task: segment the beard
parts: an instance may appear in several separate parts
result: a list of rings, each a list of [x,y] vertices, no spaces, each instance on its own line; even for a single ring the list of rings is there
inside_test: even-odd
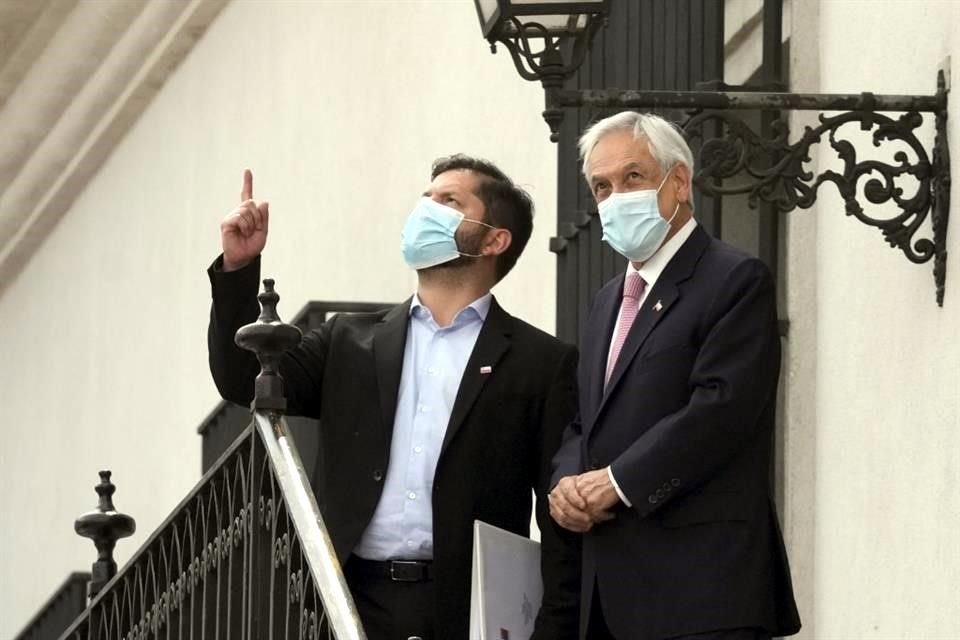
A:
[[[470,231],[465,230],[457,234],[457,241],[458,249],[461,253],[479,255],[482,249],[482,245],[487,231],[485,227],[481,227],[477,224],[477,229]],[[473,266],[480,259],[472,256],[462,255],[454,259],[444,263],[430,267],[425,271],[438,270],[462,270]]]

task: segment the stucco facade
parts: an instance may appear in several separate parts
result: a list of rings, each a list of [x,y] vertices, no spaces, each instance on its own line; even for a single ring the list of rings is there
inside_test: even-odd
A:
[[[94,545],[73,533],[73,519],[96,505],[97,470],[113,469],[117,508],[136,517],[138,533],[118,544],[116,556],[121,565],[200,479],[200,441],[195,429],[219,399],[207,370],[205,334],[210,294],[205,269],[219,251],[219,222],[238,202],[243,168],[254,170],[256,197],[270,200],[272,217],[263,273],[277,279],[281,314],[288,319],[309,300],[405,300],[416,281],[400,256],[399,235],[403,220],[429,182],[430,163],[437,157],[461,151],[490,159],[529,190],[538,204],[534,234],[514,273],[494,291],[505,308],[550,332],[553,328],[555,268],[547,243],[555,228],[555,152],[540,117],[541,87],[519,80],[506,53],[493,56],[481,40],[475,10],[469,2],[417,2],[229,2],[14,279],[6,283],[0,302],[0,349],[7,364],[0,373],[5,422],[0,468],[9,488],[0,499],[5,526],[0,527],[0,639],[14,636],[70,571],[87,570],[95,557]]]
[[[546,244],[555,231],[556,153],[541,119],[543,90],[518,78],[505,51],[493,57],[479,35],[473,3],[462,0],[268,2],[237,0],[226,3],[139,112],[13,276],[0,286],[0,378],[4,415],[0,470],[7,489],[0,497],[0,638],[14,635],[70,571],[86,569],[94,558],[93,545],[72,533],[73,518],[94,506],[98,469],[113,469],[118,509],[137,517],[138,533],[117,545],[121,565],[200,478],[200,444],[195,428],[218,399],[206,366],[205,330],[209,296],[204,268],[219,250],[218,223],[238,199],[242,169],[254,169],[256,197],[271,201],[271,231],[263,272],[277,279],[282,317],[289,318],[308,300],[402,300],[416,283],[399,254],[399,226],[429,178],[430,161],[460,150],[491,159],[530,190],[539,206],[533,239],[513,274],[494,291],[507,309],[548,331],[554,327],[555,266]],[[783,301],[789,325],[784,359],[784,527],[804,628],[801,639],[947,640],[960,635],[960,540],[960,351],[960,243],[955,215],[949,238],[945,306],[935,305],[931,264],[916,266],[885,244],[880,233],[844,215],[839,197],[827,186],[813,209],[783,215]],[[943,63],[960,58],[960,4],[950,1],[794,0],[785,4],[793,92],[931,94]],[[732,2],[727,21],[748,21],[760,3]],[[811,168],[835,168],[835,153],[827,146],[815,149]],[[751,65],[746,47],[730,63],[743,73]],[[858,152],[890,159],[857,135]],[[790,116],[794,130],[813,121],[810,113]],[[960,100],[951,98],[950,122],[960,122]],[[949,150],[957,164],[960,139],[953,131]]]

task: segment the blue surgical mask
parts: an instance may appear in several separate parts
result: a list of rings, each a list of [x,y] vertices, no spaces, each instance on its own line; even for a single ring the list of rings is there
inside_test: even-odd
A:
[[[633,262],[644,262],[654,255],[662,244],[679,209],[679,201],[669,222],[660,215],[658,195],[670,174],[669,170],[656,190],[652,189],[614,193],[598,205],[598,210],[603,232],[602,238],[616,251]]]
[[[481,257],[481,255],[461,252],[456,242],[455,233],[460,224],[465,221],[476,223],[491,228],[495,228],[478,221],[466,219],[462,213],[452,208],[439,203],[427,197],[423,197],[418,202],[408,217],[401,234],[401,247],[404,259],[410,267],[416,270],[428,268],[449,262],[461,256]]]

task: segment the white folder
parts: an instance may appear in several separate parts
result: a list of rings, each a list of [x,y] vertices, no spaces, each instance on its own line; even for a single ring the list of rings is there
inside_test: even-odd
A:
[[[543,591],[540,569],[540,543],[480,521],[475,521],[473,555],[470,632],[470,640],[529,640],[534,628],[534,622],[540,607]]]

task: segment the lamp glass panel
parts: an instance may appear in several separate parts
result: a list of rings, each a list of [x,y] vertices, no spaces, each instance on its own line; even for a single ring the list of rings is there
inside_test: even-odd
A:
[[[476,0],[477,5],[481,15],[484,25],[488,23],[499,5],[497,0]]]
[[[566,15],[526,15],[517,18],[524,24],[531,23],[536,23],[545,27],[551,34],[568,33],[576,33],[582,31],[585,27],[589,16],[581,14],[576,16]],[[516,32],[513,23],[509,22],[504,25],[506,35],[511,35]]]
[[[512,0],[512,5],[520,5],[565,4],[589,4],[602,5],[602,1],[599,0],[592,2],[581,0]]]
[[[549,13],[596,13],[601,12],[604,6],[604,0],[510,0],[509,4],[520,12],[529,12],[539,5],[550,6]],[[562,5],[573,5],[568,8],[561,8]]]

